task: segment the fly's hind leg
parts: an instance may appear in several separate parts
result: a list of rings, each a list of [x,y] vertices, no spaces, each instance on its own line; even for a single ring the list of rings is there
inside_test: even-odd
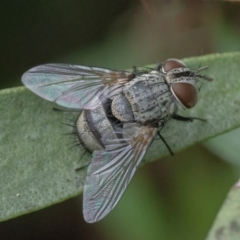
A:
[[[83,170],[89,166],[91,162],[91,159],[90,161],[79,167],[74,170],[77,172],[81,170]],[[86,149],[85,150],[80,158],[78,162],[79,163],[83,157],[86,153],[86,152],[90,152]]]
[[[89,166],[91,162],[87,163],[82,166],[75,169],[76,172],[83,170]]]

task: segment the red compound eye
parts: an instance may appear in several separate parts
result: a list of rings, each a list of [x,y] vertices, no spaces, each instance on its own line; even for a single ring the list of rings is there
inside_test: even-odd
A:
[[[167,72],[173,69],[182,67],[186,67],[186,65],[181,61],[177,59],[168,59],[163,65],[162,67],[164,72]]]
[[[198,100],[198,94],[196,88],[191,84],[184,82],[179,82],[172,84],[171,89],[175,96],[180,102],[180,103],[187,108],[191,108],[195,106]]]

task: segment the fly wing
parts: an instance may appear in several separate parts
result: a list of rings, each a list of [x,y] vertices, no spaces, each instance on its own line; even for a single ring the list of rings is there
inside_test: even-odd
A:
[[[110,98],[121,90],[122,85],[130,80],[131,73],[126,71],[115,71],[102,68],[63,64],[45,64],[32,68],[22,75],[22,81],[24,85],[36,94],[45,99],[51,101],[53,101],[62,106],[75,109],[95,109],[99,104],[103,95]]]
[[[157,132],[157,129],[149,126],[143,126],[136,123],[132,123],[125,126],[136,135],[129,135],[129,131],[126,131],[121,140],[117,139],[108,143],[104,143],[106,147],[105,151],[94,151],[92,161],[88,169],[86,181],[84,186],[83,203],[83,212],[86,222],[93,223],[105,217],[115,206],[122,196],[140,163],[146,151],[151,143]]]

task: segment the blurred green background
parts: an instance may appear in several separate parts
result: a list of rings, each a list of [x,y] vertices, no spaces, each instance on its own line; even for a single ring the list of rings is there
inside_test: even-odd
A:
[[[87,0],[38,1],[30,0],[2,0],[0,4],[0,45],[1,69],[0,88],[7,88],[21,85],[20,78],[23,72],[36,65],[51,62],[60,62],[99,66],[116,69],[123,69],[161,62],[171,57],[178,58],[183,58],[211,53],[240,50],[240,3],[227,1],[200,1],[180,0],[176,1],[162,0],[115,0],[109,1]],[[83,221],[81,204],[82,196],[67,201],[33,213],[0,223],[0,239],[115,239],[119,240],[128,239],[200,240],[204,239],[229,189],[237,180],[240,174],[240,168],[237,163],[240,150],[238,142],[239,129],[209,141],[203,145],[197,145],[171,157],[162,159],[139,169],[128,189],[116,208],[103,220],[95,224],[88,224]]]

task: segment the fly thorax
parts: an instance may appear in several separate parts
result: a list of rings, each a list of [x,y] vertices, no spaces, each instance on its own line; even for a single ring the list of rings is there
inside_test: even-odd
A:
[[[116,118],[122,122],[133,122],[134,120],[134,118],[131,106],[129,102],[126,97],[122,94],[118,94],[113,100],[111,105],[111,109],[112,113]]]
[[[130,105],[134,116],[135,121],[139,122],[143,124],[149,122],[154,121],[157,119],[165,119],[166,116],[169,115],[169,109],[172,102],[172,95],[170,91],[169,86],[165,81],[163,77],[158,71],[153,71],[148,74],[144,74],[137,77],[125,85],[123,89],[123,93]]]

